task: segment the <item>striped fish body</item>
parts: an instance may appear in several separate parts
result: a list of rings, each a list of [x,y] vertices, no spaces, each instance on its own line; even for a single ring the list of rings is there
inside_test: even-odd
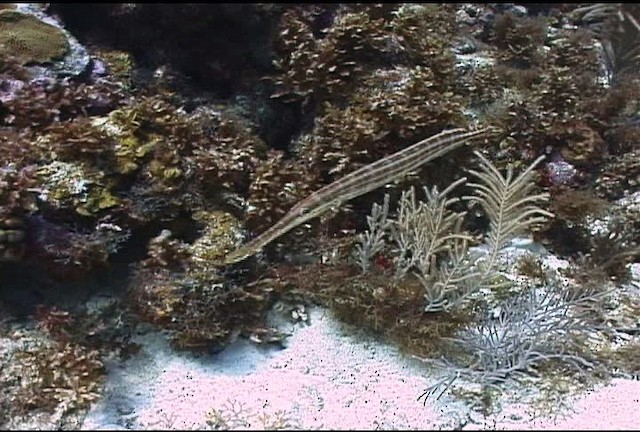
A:
[[[406,148],[358,169],[313,193],[293,207],[283,218],[262,234],[229,254],[225,259],[226,265],[238,262],[256,253],[269,243],[299,225],[322,214],[330,208],[337,208],[343,203],[373,190],[385,184],[398,180],[408,173],[415,170],[426,163],[462,146],[470,139],[486,135],[494,129],[486,128],[469,131],[465,129],[458,128],[441,132]]]

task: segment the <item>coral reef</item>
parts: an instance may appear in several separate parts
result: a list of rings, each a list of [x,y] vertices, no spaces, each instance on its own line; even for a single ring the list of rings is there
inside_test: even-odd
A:
[[[271,77],[274,86],[273,97],[299,108],[301,120],[300,132],[290,146],[294,158],[279,158],[278,172],[287,173],[295,169],[304,175],[294,184],[288,176],[270,176],[269,190],[286,191],[288,203],[307,190],[315,190],[366,164],[406,147],[449,126],[467,126],[462,111],[464,96],[458,93],[454,78],[454,55],[446,48],[455,27],[453,8],[446,5],[381,5],[349,6],[345,5],[334,10],[321,8],[311,15],[305,7],[291,8],[281,16],[278,38],[275,43],[277,73]],[[315,16],[331,16],[330,23],[317,30]],[[263,175],[253,183],[263,189],[267,188]],[[276,199],[276,215],[283,215],[286,211]],[[352,224],[347,219],[337,225],[327,221],[327,226],[342,226]],[[342,213],[332,219],[345,218]],[[268,220],[275,220],[275,215],[269,215]]]
[[[247,228],[253,231],[262,232],[274,224],[285,215],[286,211],[306,196],[312,192],[310,185],[300,181],[300,174],[306,168],[299,162],[284,158],[283,152],[271,150],[265,159],[257,167],[249,187],[249,197],[247,205],[246,224]]]
[[[135,271],[129,291],[130,307],[144,320],[169,330],[172,342],[176,347],[193,350],[219,350],[241,333],[248,335],[262,324],[270,299],[270,289],[266,287],[231,287],[220,271],[220,265],[225,255],[237,245],[238,240],[242,237],[239,223],[229,213],[200,211],[194,214],[195,220],[203,226],[203,231],[193,243],[187,244],[173,238],[170,231],[165,230],[149,242],[149,257],[141,262]]]
[[[287,335],[273,334],[263,319],[275,300],[317,301],[333,308],[341,319],[389,336],[403,349],[420,357],[454,354],[462,348],[441,343],[474,322],[481,322],[487,332],[499,331],[492,321],[478,321],[477,312],[491,305],[535,304],[539,299],[530,289],[552,284],[547,266],[536,256],[517,260],[506,251],[505,219],[497,220],[493,193],[515,179],[482,182],[493,172],[527,172],[525,192],[504,199],[512,211],[525,203],[527,217],[554,212],[557,218],[540,226],[533,236],[555,254],[570,261],[569,287],[620,284],[630,278],[630,263],[638,259],[638,154],[640,95],[637,70],[637,7],[616,5],[427,4],[71,5],[57,4],[0,6],[0,307],[10,307],[21,286],[13,268],[42,278],[21,316],[32,317],[55,343],[22,347],[23,368],[0,371],[12,400],[28,415],[36,408],[84,407],[97,396],[102,357],[117,349],[124,355],[131,347],[115,317],[147,322],[166,331],[176,348],[205,351],[221,349],[240,335],[258,343],[280,343]],[[487,156],[476,186],[457,180],[472,163],[473,151],[461,148],[385,188],[362,195],[316,222],[302,225],[254,259],[226,267],[228,254],[249,238],[258,238],[307,196],[372,163],[450,128],[478,129],[496,125],[496,135],[471,144]],[[118,269],[125,294],[104,313],[112,319],[61,306],[64,289],[90,296],[93,278],[106,277]],[[463,263],[482,233],[489,233],[489,264],[470,308],[440,307],[457,303],[452,289],[475,279],[460,279],[454,264],[471,274],[483,271]],[[437,215],[446,234],[406,228]],[[411,185],[425,185],[432,204],[420,204],[415,192],[400,193]],[[499,262],[528,280],[517,284],[490,266]],[[43,385],[20,388],[16,373]],[[47,362],[56,362],[60,375],[41,369]],[[387,193],[386,199],[367,220],[366,212]],[[495,358],[486,357],[485,371],[495,371]],[[521,313],[509,321],[527,327]],[[612,356],[630,356],[635,345]],[[391,229],[401,243],[388,244]],[[482,192],[474,205],[464,198]],[[439,235],[447,241],[427,244]],[[371,231],[358,237],[368,222]],[[540,167],[531,164],[545,154]]]
[[[201,184],[206,193],[210,195],[217,195],[223,190],[240,194],[245,197],[251,184],[251,177],[258,165],[259,155],[266,153],[267,148],[263,141],[256,133],[252,124],[247,120],[228,110],[222,112],[200,113],[198,120],[206,132],[206,139],[194,143],[193,157],[196,178]]]
[[[278,58],[275,62],[276,67],[284,73],[275,79],[276,91],[274,97],[301,98],[313,97],[318,104],[330,98],[349,93],[349,86],[362,75],[364,66],[369,62],[377,60],[374,54],[382,54],[386,48],[394,49],[387,39],[383,19],[372,19],[364,12],[340,14],[334,18],[332,27],[323,30],[324,37],[318,39],[314,34],[310,23],[305,20],[304,12],[299,9],[293,9],[284,13],[281,19],[279,34],[281,38],[276,46]]]
[[[340,179],[316,191],[294,206],[287,214],[268,230],[239,250],[235,251],[226,258],[226,263],[233,263],[253,254],[283,234],[307,221],[323,214],[328,210],[338,207],[343,203],[393,181],[402,178],[420,166],[461,146],[469,139],[485,136],[491,132],[491,128],[486,128],[470,131],[458,128],[445,131],[418,142],[402,150],[352,172]]]

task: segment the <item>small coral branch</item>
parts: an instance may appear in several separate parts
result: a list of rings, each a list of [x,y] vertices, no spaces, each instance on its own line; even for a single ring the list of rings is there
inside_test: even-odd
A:
[[[384,200],[382,206],[376,203],[372,207],[371,215],[367,216],[368,230],[358,235],[359,243],[356,245],[355,256],[356,261],[363,273],[367,273],[370,268],[372,259],[377,253],[381,252],[384,247],[385,241],[385,231],[389,228],[390,222],[388,219],[389,203],[389,195],[385,194]]]

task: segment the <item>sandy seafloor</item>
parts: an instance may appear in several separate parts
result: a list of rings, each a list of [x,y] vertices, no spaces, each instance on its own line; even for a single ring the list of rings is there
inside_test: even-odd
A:
[[[402,356],[397,349],[350,327],[339,324],[325,309],[314,308],[309,311],[309,324],[280,324],[292,332],[285,349],[259,346],[240,338],[221,353],[197,357],[172,351],[161,334],[150,332],[138,337],[143,350],[123,365],[111,365],[103,398],[92,407],[82,425],[82,429],[207,429],[218,428],[261,429],[279,427],[302,429],[630,429],[640,429],[640,381],[617,379],[580,394],[568,401],[569,408],[558,408],[554,413],[541,414],[525,404],[504,405],[501,411],[488,417],[477,413],[465,401],[450,395],[424,404],[416,398],[437,379],[420,361]]]

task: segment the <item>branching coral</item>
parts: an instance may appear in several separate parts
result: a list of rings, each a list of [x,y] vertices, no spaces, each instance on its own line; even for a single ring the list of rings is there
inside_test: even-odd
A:
[[[126,175],[133,172],[144,166],[150,170],[149,175],[156,178],[159,182],[165,181],[170,182],[175,178],[181,176],[179,152],[189,153],[193,143],[198,141],[198,130],[191,129],[185,116],[160,98],[146,98],[142,97],[135,105],[114,111],[106,118],[97,118],[92,123],[117,141],[114,151],[117,165],[115,171]]]
[[[508,102],[502,126],[516,139],[521,147],[534,149],[536,155],[542,153],[541,143],[555,147],[558,151],[563,150],[572,157],[585,159],[598,157],[598,152],[602,152],[602,145],[594,144],[603,140],[599,135],[602,122],[608,120],[597,115],[597,105],[594,101],[602,99],[605,89],[597,85],[598,73],[597,54],[588,38],[561,29],[550,49],[541,62],[541,69],[537,79],[514,101]],[[572,127],[576,133],[570,135],[565,131]]]
[[[305,182],[314,189],[331,180],[336,180],[362,166],[411,144],[411,141],[436,133],[449,125],[465,125],[461,113],[461,99],[452,93],[450,88],[436,78],[431,69],[418,66],[412,69],[398,68],[390,70],[379,70],[362,79],[362,88],[353,92],[351,104],[344,108],[328,103],[323,108],[323,114],[317,117],[314,130],[299,139],[295,150],[297,158],[305,163]]]
[[[86,85],[63,80],[57,82],[45,79],[31,80],[27,72],[10,59],[4,59],[0,74],[0,79],[6,82],[21,83],[5,95],[0,113],[0,143],[2,147],[0,185],[0,214],[5,222],[2,228],[5,232],[4,257],[21,258],[25,253],[34,257],[44,250],[28,250],[38,242],[23,240],[36,238],[29,232],[31,225],[28,221],[30,215],[43,210],[69,222],[77,215],[95,216],[102,211],[117,206],[118,200],[104,183],[104,173],[94,168],[103,162],[103,157],[109,146],[99,132],[89,125],[87,117],[116,103],[120,95],[117,90],[107,84]],[[18,230],[23,241],[13,244],[9,240],[15,237],[13,230]],[[79,163],[74,159],[84,159],[83,163]]]
[[[248,229],[258,232],[262,232],[286,214],[287,210],[311,192],[310,185],[317,183],[313,180],[313,173],[306,170],[302,163],[289,159],[284,158],[282,152],[270,151],[266,159],[261,161],[257,166],[250,185],[245,224]],[[304,181],[301,181],[301,173],[304,173]]]
[[[102,52],[108,67],[105,80],[33,80],[13,74],[18,69],[11,59],[0,59],[0,127],[0,166],[0,257],[7,259],[24,253],[24,237],[34,240],[30,255],[53,274],[80,272],[105,264],[133,231],[133,247],[148,245],[148,257],[135,265],[128,299],[142,319],[168,330],[175,345],[196,350],[225,344],[239,333],[247,335],[262,324],[263,312],[269,307],[274,283],[283,288],[288,280],[250,282],[242,287],[234,286],[235,267],[222,274],[219,266],[244,236],[239,220],[220,209],[238,212],[244,206],[244,227],[257,234],[276,224],[226,262],[241,258],[316,215],[391,179],[390,174],[417,170],[419,165],[403,165],[424,155],[380,165],[376,175],[358,169],[410,149],[411,145],[447,128],[467,126],[471,119],[502,126],[507,132],[496,153],[497,164],[510,159],[523,176],[503,175],[485,160],[475,172],[474,198],[491,222],[486,236],[489,250],[483,257],[468,252],[472,237],[465,227],[464,203],[453,198],[452,169],[464,151],[421,175],[421,180],[437,180],[439,188],[425,188],[427,202],[419,202],[416,191],[404,193],[395,218],[389,200],[369,218],[370,236],[363,235],[358,256],[363,275],[355,275],[354,268],[317,266],[299,274],[298,286],[306,277],[342,315],[421,349],[458,328],[464,320],[451,313],[481,288],[494,289],[504,281],[495,268],[509,239],[547,214],[540,207],[547,195],[533,193],[533,167],[524,163],[546,152],[577,170],[589,171],[602,162],[610,143],[617,159],[600,175],[604,188],[624,174],[636,175],[637,167],[630,162],[635,138],[607,135],[607,130],[635,108],[632,91],[608,90],[599,80],[601,73],[592,36],[551,19],[518,17],[510,13],[491,17],[497,8],[486,4],[468,21],[473,29],[486,25],[491,36],[482,43],[469,39],[463,58],[456,18],[462,6],[409,4],[363,5],[277,7],[286,11],[274,36],[275,71],[257,86],[252,79],[241,84],[257,107],[253,124],[226,106],[209,104],[211,96],[192,89],[193,99],[166,90],[184,86],[166,86],[172,68],[162,67],[149,79],[137,70],[131,52]],[[276,152],[263,143],[265,118],[283,118],[283,105],[296,120]],[[242,81],[226,66],[236,61],[202,59],[192,68],[205,77],[208,70],[222,82]],[[141,18],[141,10],[152,10],[166,18],[166,9],[104,8],[132,23]],[[495,349],[489,332],[468,333],[483,343],[476,351]],[[478,362],[492,380],[492,362]],[[198,7],[173,8],[192,17]],[[145,45],[135,57],[154,57]],[[615,246],[604,244],[599,251],[619,253]],[[184,58],[182,53],[164,51],[161,56]],[[360,221],[348,214],[350,230]],[[237,89],[221,85],[224,96]],[[341,180],[363,175],[352,184]],[[371,203],[370,195],[354,205]],[[571,181],[585,181],[578,173]]]
[[[368,85],[361,80],[377,69],[390,69],[394,64],[409,67],[418,66],[431,71],[430,85],[442,92],[452,83],[454,58],[448,48],[454,27],[453,10],[445,5],[405,5],[390,14],[384,12],[380,18],[375,7],[365,8],[361,11],[355,11],[346,6],[337,12],[335,19],[322,38],[315,37],[310,27],[303,18],[301,11],[292,10],[285,13],[282,18],[276,65],[280,72],[274,79],[277,87],[275,96],[313,97],[313,106],[321,109],[325,101],[340,107],[348,99],[351,92]]]
[[[275,97],[304,98],[312,95],[317,102],[336,98],[345,91],[362,72],[364,64],[376,60],[376,55],[382,54],[387,46],[386,40],[385,24],[382,19],[370,19],[365,12],[340,14],[330,28],[323,31],[325,36],[321,38],[315,37],[310,26],[305,23],[300,11],[294,9],[284,13],[281,20],[280,39],[275,49],[279,56],[275,63],[276,67],[283,72],[275,78],[276,89]]]
[[[390,23],[393,32],[390,40],[399,46],[400,56],[406,63],[430,68],[440,82],[451,83],[453,77],[451,73],[455,60],[453,53],[449,50],[451,41],[456,29],[455,20],[455,9],[449,4],[402,4],[393,14],[393,19]]]
[[[573,293],[565,287],[557,286],[547,286],[543,292],[533,289],[503,302],[495,316],[487,315],[476,325],[465,328],[458,337],[447,339],[463,348],[471,357],[467,362],[459,361],[453,362],[447,359],[435,360],[421,359],[444,369],[447,376],[428,388],[418,399],[424,398],[425,405],[428,398],[439,392],[439,397],[453,385],[460,378],[469,379],[488,388],[498,388],[509,379],[518,379],[534,374],[541,364],[555,360],[574,367],[579,373],[594,367],[594,363],[580,353],[578,338],[590,328],[585,322],[590,306],[605,294],[585,292]]]
[[[76,160],[82,158],[94,168],[107,172],[107,184],[110,190],[119,189],[118,202],[122,204],[122,217],[137,225],[189,211],[198,206],[202,196],[217,198],[224,191],[238,192],[247,187],[249,173],[243,170],[250,167],[247,160],[254,151],[254,142],[244,138],[240,133],[244,130],[231,121],[222,121],[219,127],[215,129],[213,141],[208,137],[206,128],[210,127],[201,117],[189,115],[164,100],[162,96],[139,97],[135,103],[111,112],[107,117],[94,117],[89,125],[82,123],[76,124],[78,138],[86,141],[83,152],[69,144],[56,146],[62,157],[69,155]]]
[[[410,68],[406,67],[398,67],[391,69],[378,69],[362,80],[362,87],[355,92],[352,101],[354,107],[360,106],[372,117],[375,124],[380,124],[381,129],[389,135],[388,140],[404,140],[425,134],[431,134],[445,126],[458,125],[462,126],[466,123],[462,115],[463,97],[456,93],[452,80],[453,72],[452,65],[443,60],[434,67],[415,66]],[[443,66],[447,66],[447,78],[441,77]]]
[[[5,395],[0,402],[0,408],[16,415],[31,415],[39,410],[52,411],[57,410],[64,413],[86,408],[99,397],[105,370],[97,351],[84,348],[74,343],[52,342],[39,336],[35,338],[18,332],[13,337],[18,339],[5,344],[4,350],[11,350],[15,360],[8,363],[0,372],[0,380]],[[16,336],[21,336],[24,340],[19,340]]]
[[[536,18],[518,17],[509,12],[497,16],[490,29],[490,37],[485,40],[492,45],[479,45],[488,61],[473,74],[465,73],[461,78],[466,91],[473,91],[469,96],[474,103],[473,108],[490,123],[501,126],[516,141],[500,142],[500,154],[518,159],[524,155],[529,158],[542,154],[552,154],[551,164],[559,158],[563,159],[575,170],[572,182],[585,187],[593,178],[597,170],[587,168],[602,164],[607,154],[606,136],[608,129],[619,126],[621,118],[637,110],[637,88],[619,80],[614,86],[608,87],[603,74],[603,68],[599,59],[599,46],[592,34],[582,28],[572,28],[566,25],[567,17],[561,13],[551,14]]]
[[[132,55],[125,51],[96,49],[96,57],[105,63],[111,79],[115,79],[116,82],[121,84],[124,89],[130,89],[132,82],[132,76],[135,63]]]
[[[250,179],[258,164],[258,156],[266,151],[266,146],[246,119],[227,111],[211,114],[201,113],[199,121],[207,133],[207,139],[200,140],[194,143],[193,162],[196,178],[202,185],[205,191],[215,195],[223,191],[245,194],[250,186]]]
[[[0,116],[0,125],[12,126],[18,129],[27,128],[35,132],[42,130],[58,121],[64,121],[81,116],[101,114],[115,108],[120,102],[122,95],[116,85],[105,82],[101,82],[93,84],[76,84],[69,81],[32,80],[16,92],[15,97],[3,104],[5,109]]]
[[[58,122],[46,128],[46,133],[37,139],[35,143],[39,151],[53,159],[66,162],[79,161],[85,161],[90,166],[107,167],[113,158],[113,151],[116,144],[115,140],[102,130],[94,126],[88,117],[80,117],[70,121]]]
[[[518,176],[514,177],[512,167],[504,177],[481,153],[475,152],[481,162],[481,171],[469,170],[481,183],[469,183],[475,194],[465,198],[470,201],[479,203],[487,214],[490,222],[490,228],[486,238],[488,252],[484,258],[472,257],[468,251],[468,245],[474,239],[463,230],[464,213],[453,212],[450,208],[456,200],[446,195],[467,179],[461,179],[451,184],[441,192],[435,189],[425,189],[426,201],[417,202],[413,188],[403,194],[399,203],[397,216],[389,221],[377,217],[380,224],[387,225],[395,246],[395,279],[400,282],[410,270],[414,271],[425,289],[426,305],[427,312],[444,311],[462,306],[469,298],[481,289],[497,289],[496,279],[499,256],[510,240],[521,232],[553,215],[536,205],[548,198],[547,194],[532,194],[534,169],[541,159],[537,160]]]

